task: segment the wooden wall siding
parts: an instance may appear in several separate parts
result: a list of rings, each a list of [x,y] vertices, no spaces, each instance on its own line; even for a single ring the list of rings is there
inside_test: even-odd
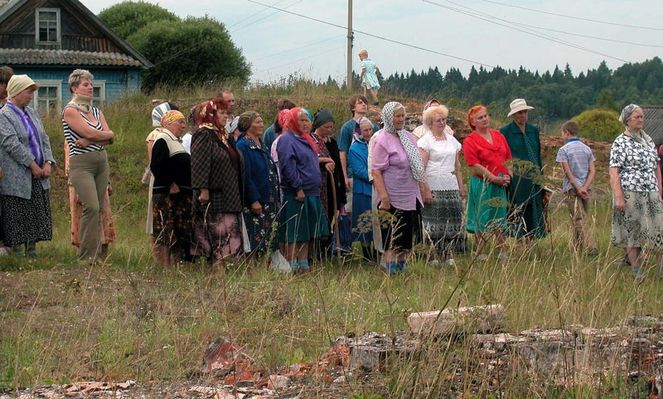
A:
[[[89,68],[90,72],[94,75],[95,81],[105,81],[105,88],[106,102],[112,102],[120,98],[127,93],[140,91],[141,80],[140,75],[140,70],[135,69],[131,70],[104,68]],[[16,74],[28,74],[34,81],[47,80],[57,80],[61,81],[62,105],[66,104],[69,100],[71,96],[67,82],[69,74],[73,71],[74,68],[55,68],[25,67],[18,67],[13,69]]]
[[[0,48],[32,48],[55,49],[74,50],[98,52],[114,52],[125,53],[117,46],[100,31],[86,20],[82,20],[82,15],[70,7],[66,1],[54,0],[30,0],[22,8],[18,10],[0,26]],[[61,33],[61,43],[52,45],[36,44],[35,39],[35,8],[59,8],[61,21],[60,25]]]

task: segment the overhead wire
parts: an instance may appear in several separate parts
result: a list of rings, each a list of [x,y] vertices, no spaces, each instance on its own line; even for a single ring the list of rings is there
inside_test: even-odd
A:
[[[598,51],[563,40],[546,34],[512,26],[505,23],[498,22],[492,19],[495,19],[511,23],[511,22],[502,19],[473,9],[448,0],[443,0],[449,3],[465,8],[474,12],[469,12],[465,10],[448,6],[429,0],[421,0],[424,2],[438,7],[443,8],[459,13],[510,29],[515,30],[537,37],[570,47],[623,62],[628,62],[627,60]]]
[[[256,12],[249,15],[245,17],[240,19],[229,25],[226,27],[229,29],[240,24],[241,23],[254,17],[264,13],[266,11],[267,11],[264,7]],[[273,5],[278,5],[278,4],[283,2],[285,0],[278,0],[280,1],[276,1]]]
[[[590,35],[583,34],[575,32],[571,32],[545,27],[527,24],[514,21],[510,22],[524,27],[540,30],[543,30],[569,35],[586,38],[597,40],[610,42],[630,45],[643,47],[658,48],[663,48],[663,45],[650,44],[646,43],[641,43],[609,38],[601,37]]]
[[[337,39],[338,38],[337,34],[324,39],[308,43],[301,46],[295,47],[269,54],[264,55],[257,58],[252,59],[253,62],[267,58],[270,58],[282,54],[303,49],[312,46],[323,43],[329,41],[333,39]]]
[[[358,33],[366,36],[371,37],[384,41],[427,52],[458,60],[491,68],[494,68],[495,66],[482,62],[442,52],[405,42],[393,39],[387,37],[356,29],[352,29],[354,33]],[[257,4],[289,14],[320,23],[347,30],[347,26],[345,26],[305,15],[267,4],[254,0],[246,0],[252,3]]]
[[[585,17],[581,17],[536,9],[528,7],[505,3],[493,0],[482,0],[482,1],[508,7],[520,9],[553,16],[590,22],[609,25],[625,27],[639,29],[659,31],[663,31],[663,27],[655,27],[639,25],[620,23],[609,21],[593,19]]]
[[[231,32],[231,33],[235,33],[241,30],[263,21],[268,18],[278,13],[279,12],[274,12],[267,15],[249,23],[245,25],[243,25],[236,29],[232,31]],[[302,2],[304,0],[297,0],[286,6],[284,6],[284,9],[286,9]],[[278,1],[277,3],[274,4],[278,4]]]

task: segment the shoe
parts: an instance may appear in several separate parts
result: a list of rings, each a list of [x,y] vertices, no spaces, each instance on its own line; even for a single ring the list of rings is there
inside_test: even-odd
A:
[[[14,246],[12,249],[13,254],[19,257],[25,257],[26,255],[26,247],[24,244],[21,244]]]
[[[309,262],[308,260],[299,260],[298,262],[297,260],[298,266],[298,270],[303,273],[310,271],[310,267]]]
[[[0,257],[2,256],[6,256],[10,254],[11,253],[9,248],[4,247],[0,247]]]
[[[390,276],[397,274],[399,272],[398,267],[399,267],[396,261],[390,261],[388,262],[387,262],[384,268],[385,272]]]
[[[452,258],[448,258],[450,259],[447,259],[445,263],[447,266],[454,267],[456,264],[455,260]]]
[[[405,260],[400,260],[402,261],[398,261],[398,272],[401,273],[405,272],[407,269],[407,264]]]
[[[426,263],[431,267],[439,267],[441,266],[441,262],[439,260],[435,259]]]
[[[488,255],[486,254],[479,254],[476,258],[477,261],[482,262],[486,262],[488,259]]]

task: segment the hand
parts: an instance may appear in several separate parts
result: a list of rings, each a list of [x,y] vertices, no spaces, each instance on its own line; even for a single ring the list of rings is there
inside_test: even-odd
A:
[[[391,206],[390,202],[388,198],[383,199],[385,200],[381,200],[381,201],[378,208],[380,210],[387,211],[391,210]]]
[[[180,190],[177,184],[173,183],[172,183],[169,190],[169,194],[176,194],[180,192]]]
[[[201,189],[199,195],[198,199],[201,204],[204,205],[208,203],[209,201],[209,190],[207,189]]]
[[[432,199],[432,194],[430,191],[426,191],[428,192],[423,193],[423,200],[425,205],[429,205],[432,204],[433,198]]]
[[[259,215],[262,214],[262,208],[263,210],[261,203],[258,201],[254,201],[256,202],[252,203],[250,208],[251,212],[255,215]]]
[[[625,202],[623,196],[624,195],[617,195],[616,193],[615,198],[615,208],[621,212],[624,212],[625,208]]]
[[[113,192],[112,185],[109,183],[107,186],[107,191],[109,196],[111,196]]]
[[[352,188],[352,179],[348,178],[345,178],[346,188],[347,191],[350,192]]]
[[[303,190],[300,189],[296,194],[296,198],[295,199],[300,202],[303,202],[305,198],[305,194],[304,194]]]
[[[50,163],[46,162],[42,168],[42,176],[45,178],[51,177],[50,176],[52,172],[52,167]]]
[[[80,138],[74,142],[74,145],[78,147],[86,147],[92,143],[91,141],[85,138]]]
[[[36,162],[33,161],[30,166],[31,174],[32,172],[33,177],[38,178],[42,178],[43,176],[43,172],[42,168],[39,167]]]
[[[584,200],[590,199],[589,198],[589,192],[584,188],[579,188],[581,189],[577,190],[577,194]]]
[[[328,163],[326,163],[325,166],[326,170],[331,174],[333,174],[335,168],[335,164],[332,162]]]
[[[459,192],[462,199],[465,199],[467,195],[465,187],[462,183],[460,186],[459,184]]]

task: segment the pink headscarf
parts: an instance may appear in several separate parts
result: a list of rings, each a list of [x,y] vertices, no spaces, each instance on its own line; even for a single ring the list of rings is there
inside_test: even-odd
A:
[[[299,114],[303,112],[308,115],[305,110],[301,107],[296,107],[289,110],[284,110],[279,113],[279,122],[280,124],[281,114],[286,112],[283,127],[291,131],[297,135],[305,139],[309,145],[316,154],[319,154],[319,148],[317,144],[313,138],[308,131],[304,131],[301,127],[298,120]]]

